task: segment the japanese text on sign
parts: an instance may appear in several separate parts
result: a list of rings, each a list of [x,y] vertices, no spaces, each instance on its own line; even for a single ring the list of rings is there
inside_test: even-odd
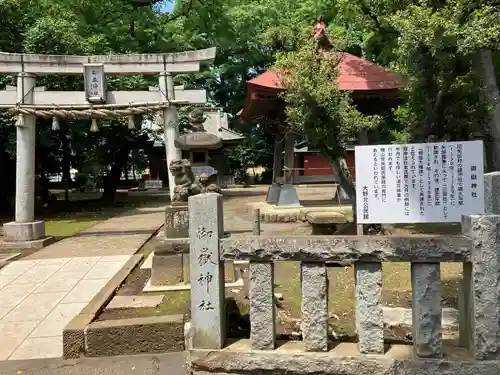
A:
[[[394,145],[357,146],[355,150],[356,170],[356,191],[358,223],[408,223],[431,222],[460,222],[462,214],[479,214],[484,212],[483,149],[482,141],[458,142]]]
[[[197,278],[197,283],[206,293],[206,298],[201,299],[197,307],[201,311],[209,311],[214,310],[213,304],[210,300],[210,291],[214,276],[210,270],[212,269],[212,265],[218,265],[213,258],[212,260],[212,254],[207,247],[202,247],[199,252],[196,258],[197,264],[201,271]],[[201,240],[207,238],[211,238],[213,235],[213,231],[209,230],[202,226],[196,229],[196,239]]]
[[[105,89],[105,80],[104,69],[102,65],[86,65],[85,68],[85,84],[87,100],[94,102],[100,102],[104,100],[106,96]]]

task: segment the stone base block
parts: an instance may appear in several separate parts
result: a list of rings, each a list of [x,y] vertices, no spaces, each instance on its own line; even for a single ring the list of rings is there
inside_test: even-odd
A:
[[[182,315],[169,315],[165,316],[146,317],[127,319],[93,322],[87,327],[85,336],[86,350],[86,354],[91,357],[102,356],[131,355],[141,353],[159,353],[184,350],[184,320]]]
[[[425,359],[413,358],[411,345],[392,345],[384,354],[376,355],[363,355],[358,352],[355,343],[340,343],[326,353],[316,352],[304,352],[302,342],[296,342],[280,343],[279,349],[268,351],[251,351],[249,342],[240,339],[222,350],[213,350],[191,349],[188,356],[187,373],[191,375],[202,375],[217,374],[232,375],[257,374],[326,375],[331,374],[354,375],[483,375],[497,374],[500,370],[500,360],[477,361],[468,356],[465,350],[451,346],[447,347],[449,355],[442,359]]]
[[[292,185],[286,184],[281,187],[278,200],[276,204],[277,207],[283,207],[288,208],[301,207],[300,201],[298,195],[296,188]]]
[[[28,250],[36,250],[41,249],[55,242],[56,238],[52,236],[48,236],[41,239],[30,241],[0,241],[0,249],[7,249]]]
[[[188,207],[185,202],[178,202],[170,205],[165,208],[165,227],[164,229],[166,238],[185,238],[189,237],[189,222]]]
[[[270,186],[269,186],[267,195],[266,200],[267,204],[268,203],[276,204],[278,201],[280,193],[281,188],[280,184],[274,183]]]
[[[19,242],[32,241],[42,239],[45,237],[45,221],[36,221],[34,222],[19,223],[17,222],[10,222],[3,225],[4,239],[7,242]]]
[[[189,253],[189,238],[180,238],[176,239],[164,238],[157,237],[150,241],[150,245],[153,249],[155,255],[168,255],[185,253]]]
[[[184,282],[184,254],[162,255],[155,254],[153,257],[151,275],[151,284],[155,286],[176,285]]]

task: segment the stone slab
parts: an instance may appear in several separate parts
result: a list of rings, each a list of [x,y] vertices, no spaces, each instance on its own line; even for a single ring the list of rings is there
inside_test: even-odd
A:
[[[287,260],[302,261],[329,261],[346,263],[352,263],[363,261],[431,262],[462,262],[471,260],[471,239],[464,236],[438,236],[422,235],[400,236],[314,236],[292,237],[274,237],[262,235],[223,239],[221,243],[221,260],[281,261]]]
[[[22,242],[39,240],[45,238],[45,221],[35,221],[33,222],[27,222],[25,223],[11,222],[3,224],[4,240],[7,242]]]
[[[9,360],[31,359],[52,358],[60,357],[60,353],[62,352],[62,344],[61,335],[50,337],[28,337],[12,354],[9,358]]]
[[[333,206],[330,204],[323,206],[313,206],[307,207],[307,206],[292,208],[283,208],[285,207],[277,208],[273,203],[259,202],[247,203],[248,210],[251,211],[254,209],[260,209],[261,217],[261,222],[292,222],[301,221],[305,222],[307,221],[306,217],[308,212],[325,212],[342,213],[352,221],[352,209],[351,205],[337,206]]]
[[[321,224],[325,225],[332,224],[330,225],[339,224],[343,224],[349,221],[349,220],[344,214],[339,212],[317,211],[311,211],[306,214],[306,218],[309,223],[314,224]]]
[[[394,346],[384,355],[374,355],[364,356],[352,350],[352,345],[341,344],[331,351],[326,353],[305,353],[298,350],[289,350],[287,344],[277,350],[269,352],[251,352],[245,348],[229,349],[222,351],[212,351],[190,350],[188,359],[189,375],[223,374],[228,375],[261,374],[279,374],[308,375],[331,374],[354,375],[461,375],[488,375],[500,373],[500,361],[476,361],[469,358],[463,350],[450,348],[450,356],[440,360],[411,358],[411,348],[407,346]]]
[[[90,324],[86,330],[85,338],[86,348],[86,354],[91,357],[100,356],[105,356],[128,355],[142,353],[159,353],[173,351],[184,351],[184,320],[183,315],[167,315],[165,316],[146,317],[129,319],[113,320],[94,322]]]
[[[29,241],[0,241],[0,249],[4,249],[9,250],[9,249],[24,250],[36,250],[41,249],[55,242],[56,238],[53,236],[48,236],[43,238],[35,240]]]
[[[141,265],[140,268],[143,269],[151,269],[152,267],[152,262],[154,254],[155,253],[151,252],[146,259]]]
[[[155,286],[151,284],[151,280],[150,278],[144,287],[143,290],[144,293],[171,292],[180,291],[190,291],[191,287],[190,283],[184,283],[176,285],[171,285]],[[225,288],[244,288],[244,283],[242,279],[238,280],[230,283],[226,282],[225,284]]]
[[[136,266],[144,259],[142,253],[131,257],[127,262],[105,285],[91,300],[82,310],[79,315],[73,318],[63,329],[63,358],[68,359],[81,357],[85,355],[85,336],[84,332],[87,326],[93,321],[95,317],[110,301],[116,291]],[[85,282],[94,282],[98,280],[85,280]],[[62,269],[71,263],[70,260]]]
[[[412,318],[412,309],[408,308],[394,307],[388,307],[384,306],[383,309],[384,320],[384,324],[390,327],[400,326],[404,326],[411,327],[413,323]],[[459,312],[456,308],[444,307],[442,309],[442,327],[445,329],[456,329],[459,324]]]
[[[135,308],[156,307],[162,303],[163,297],[162,295],[155,295],[151,296],[115,296],[107,306],[106,309],[129,308]]]
[[[189,253],[189,238],[160,238],[156,237],[151,240],[149,244],[153,249],[154,255],[165,255],[185,253]]]
[[[153,263],[151,273],[151,282],[153,286],[172,285],[176,285],[185,281],[184,278],[184,254],[163,255],[155,254],[153,258]]]

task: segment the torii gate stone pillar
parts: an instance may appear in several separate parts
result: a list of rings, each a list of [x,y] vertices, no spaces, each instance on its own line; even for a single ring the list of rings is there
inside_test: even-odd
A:
[[[175,140],[179,137],[179,130],[177,120],[177,106],[174,104],[164,110],[163,114],[164,134],[164,139],[166,154],[170,198],[173,199],[174,190],[173,187],[175,186],[174,177],[170,171],[169,166],[172,161],[182,159],[182,154],[175,144]],[[166,101],[169,100],[175,100],[175,94],[173,76],[170,72],[161,72],[159,78],[159,89],[161,98]]]
[[[15,212],[15,221],[4,224],[4,237],[7,242],[29,242],[45,239],[45,225],[44,221],[34,221],[35,195],[35,139],[36,135],[35,120],[35,116],[31,115],[23,115],[23,121],[16,126],[16,169]],[[17,81],[17,99],[19,103],[28,104],[33,104],[34,100],[34,91],[36,83],[36,75],[29,73],[19,73]]]

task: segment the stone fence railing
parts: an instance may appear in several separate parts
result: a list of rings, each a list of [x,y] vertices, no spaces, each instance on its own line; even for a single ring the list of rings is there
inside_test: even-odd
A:
[[[413,304],[413,347],[415,356],[421,358],[439,358],[443,357],[440,262],[463,262],[463,279],[460,294],[460,344],[477,360],[500,359],[500,215],[489,214],[464,216],[462,224],[462,236],[331,236],[277,237],[256,236],[234,239],[223,239],[223,218],[222,197],[216,194],[205,194],[189,198],[191,285],[191,344],[193,349],[220,349],[224,347],[226,338],[224,291],[224,261],[249,260],[251,344],[253,350],[275,350],[274,261],[300,261],[302,289],[302,333],[305,352],[323,352],[328,350],[328,297],[335,298],[335,290],[328,291],[326,261],[354,265],[356,280],[356,323],[359,351],[363,354],[384,354],[382,294],[383,283],[382,262],[411,262],[411,275]],[[487,212],[496,211],[496,191],[487,180]]]

